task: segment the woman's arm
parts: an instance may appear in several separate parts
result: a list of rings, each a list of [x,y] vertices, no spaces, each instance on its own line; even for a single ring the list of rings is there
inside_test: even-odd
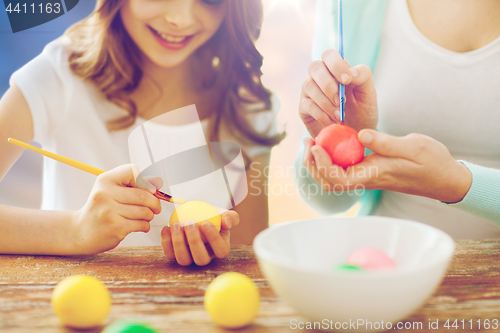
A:
[[[339,184],[349,188],[361,185],[368,189],[380,189],[422,196],[442,201],[470,213],[483,217],[500,226],[500,170],[476,166],[467,162],[461,163],[453,159],[447,148],[439,142],[427,136],[420,134],[412,134],[402,137],[397,137],[372,130],[362,130],[359,134],[360,141],[368,148],[374,152],[366,157],[362,162],[349,168],[347,172],[342,172],[341,168],[332,164],[328,154],[319,146],[311,147],[311,153],[314,157],[315,163],[310,172],[318,182],[323,182],[325,190],[332,190]]]
[[[10,137],[26,142],[31,142],[33,139],[33,128],[32,119],[29,107],[23,95],[17,86],[13,85],[0,100],[0,157],[0,182],[23,152],[23,149],[8,143],[7,139]]]
[[[71,222],[73,212],[65,211],[45,211],[6,206],[0,205],[0,254],[63,255],[72,255],[81,254],[78,239],[75,233],[75,228]]]
[[[137,187],[132,169],[129,165],[124,165],[104,173],[98,177],[86,204],[79,211],[49,211],[26,209],[0,205],[0,254],[67,255],[95,254],[109,250],[115,247],[131,232],[147,232],[151,229],[149,223],[155,215],[161,213],[161,205],[159,201],[153,194],[157,189],[145,190]]]
[[[467,193],[461,201],[449,205],[469,213],[486,219],[500,226],[500,170],[477,165],[464,161],[460,161],[467,167],[472,175],[472,183]]]
[[[71,222],[72,212],[58,211],[44,211],[4,206],[0,204],[0,253],[33,254],[55,254],[64,255],[77,254],[78,250],[75,245],[77,242]],[[0,157],[0,181],[4,177],[24,150],[7,142],[7,138],[12,137],[28,143],[33,140],[33,128],[32,119],[29,107],[23,95],[17,86],[13,85],[5,94],[0,101]]]
[[[74,212],[64,211],[46,211],[0,206],[0,253],[55,255],[93,254],[115,248],[128,233],[138,231],[149,232],[149,221],[162,210],[159,200],[153,196],[154,186],[148,190],[137,188],[131,166],[121,166],[103,174],[98,177],[87,202],[80,210]],[[2,179],[22,153],[22,149],[8,143],[7,138],[12,137],[29,143],[33,138],[33,122],[30,109],[21,91],[14,84],[0,101],[0,172],[0,179]]]
[[[33,254],[73,254],[77,252],[74,247],[75,241],[70,222],[71,218],[71,212],[40,211],[0,205],[0,253]],[[0,101],[0,157],[0,181],[4,177],[24,150],[7,142],[7,138],[12,137],[28,143],[33,140],[33,128],[32,119],[29,107],[24,97],[18,87],[13,85],[5,94]]]

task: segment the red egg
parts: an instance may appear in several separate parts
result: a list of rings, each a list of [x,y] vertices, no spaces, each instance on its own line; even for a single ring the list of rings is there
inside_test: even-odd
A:
[[[346,168],[362,161],[364,156],[364,147],[359,141],[357,135],[358,134],[354,129],[342,124],[332,124],[322,129],[316,139],[315,143],[321,146],[329,155],[332,161],[332,163],[340,166]]]
[[[379,249],[371,247],[363,247],[365,248],[360,248],[351,253],[345,262],[352,265],[356,265],[368,271],[385,270],[393,270],[397,268],[396,264],[392,258],[388,256],[385,252]]]

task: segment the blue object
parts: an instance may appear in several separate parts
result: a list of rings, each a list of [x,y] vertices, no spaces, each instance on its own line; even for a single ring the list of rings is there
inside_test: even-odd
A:
[[[343,35],[342,12],[342,0],[338,0],[338,23],[339,45],[338,50],[343,60],[344,58]],[[345,109],[345,86],[341,83],[339,83],[339,101],[340,107],[339,105],[340,121],[342,123],[344,123]]]

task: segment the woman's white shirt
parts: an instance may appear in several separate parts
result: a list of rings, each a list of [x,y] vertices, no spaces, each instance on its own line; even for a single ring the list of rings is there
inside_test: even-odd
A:
[[[471,52],[459,53],[442,48],[423,36],[413,22],[405,0],[390,0],[381,40],[381,44],[374,76],[379,105],[379,117],[378,130],[397,136],[402,136],[413,132],[427,135],[445,144],[454,158],[468,161],[483,166],[500,169],[500,37],[485,46]],[[383,190],[382,196],[374,215],[391,216],[424,222],[446,231],[455,238],[500,238],[500,229],[483,219],[427,198]]]

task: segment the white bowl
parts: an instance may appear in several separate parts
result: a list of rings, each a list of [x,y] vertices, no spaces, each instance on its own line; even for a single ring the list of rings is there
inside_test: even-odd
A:
[[[291,327],[295,328],[316,323],[316,328],[332,331],[348,331],[354,328],[356,332],[369,332],[382,331],[393,327],[419,307],[433,292],[440,283],[443,277],[454,251],[455,243],[451,237],[441,230],[421,223],[399,219],[371,216],[362,217],[324,218],[283,223],[271,227],[258,234],[253,244],[261,269],[274,291],[308,321],[291,321]],[[368,273],[337,273],[332,271],[335,266],[344,262],[349,254],[356,249],[367,246],[379,248],[393,258],[398,267],[395,271],[384,271]]]

